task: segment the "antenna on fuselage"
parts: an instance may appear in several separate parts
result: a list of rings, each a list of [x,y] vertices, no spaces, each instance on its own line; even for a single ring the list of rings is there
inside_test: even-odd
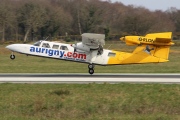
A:
[[[43,41],[46,41],[49,37],[50,36],[46,37],[47,38]]]

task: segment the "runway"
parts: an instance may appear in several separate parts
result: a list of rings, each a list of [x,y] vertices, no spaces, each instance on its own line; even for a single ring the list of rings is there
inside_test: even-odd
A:
[[[42,73],[44,74],[28,73],[24,74],[20,73],[15,73],[17,74],[0,74],[0,83],[74,83],[79,84],[98,83],[113,83],[111,84],[120,83],[155,83],[176,84],[180,84],[180,74],[122,74],[109,74],[111,73],[104,74],[106,73],[100,74],[95,73],[97,74],[90,75],[86,73],[76,73],[78,74],[72,73],[63,74],[55,73]]]

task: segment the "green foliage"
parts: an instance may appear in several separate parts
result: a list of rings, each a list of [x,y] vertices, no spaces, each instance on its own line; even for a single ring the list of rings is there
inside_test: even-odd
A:
[[[109,31],[110,33],[109,27],[105,27],[107,28],[104,28],[105,40],[109,40]]]
[[[71,42],[73,40],[69,37],[65,37],[65,41],[67,42]]]

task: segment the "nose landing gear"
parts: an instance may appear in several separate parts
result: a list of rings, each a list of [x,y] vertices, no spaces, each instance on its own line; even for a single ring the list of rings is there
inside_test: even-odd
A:
[[[88,66],[89,70],[89,74],[91,74],[91,76],[94,72],[94,65],[93,64],[89,64]]]
[[[11,55],[10,54],[10,59],[13,60],[15,59],[15,54],[14,56],[13,51]]]

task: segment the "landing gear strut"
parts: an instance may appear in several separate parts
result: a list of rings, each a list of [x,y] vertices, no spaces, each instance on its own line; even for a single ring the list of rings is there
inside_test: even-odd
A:
[[[89,64],[88,66],[89,70],[89,74],[91,74],[91,76],[94,72],[94,65],[93,64]]]
[[[10,59],[13,60],[15,59],[15,54],[14,56],[13,51],[11,55],[10,54]]]

